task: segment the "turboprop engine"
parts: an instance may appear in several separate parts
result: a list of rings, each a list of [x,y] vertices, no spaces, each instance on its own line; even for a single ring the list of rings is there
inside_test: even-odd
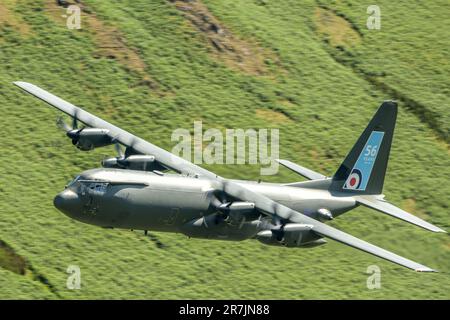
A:
[[[181,228],[181,232],[190,237],[229,240],[242,240],[255,237],[254,236],[260,229],[260,225],[265,223],[257,218],[261,215],[255,209],[254,203],[237,201],[235,202],[228,202],[220,204],[212,204],[216,207],[217,211],[208,215],[195,219],[185,224]]]
[[[101,147],[109,145],[113,143],[113,139],[109,136],[109,130],[105,129],[97,128],[85,128],[87,127],[78,128],[77,119],[76,114],[73,118],[72,126],[67,124],[60,118],[57,119],[57,123],[58,127],[65,131],[67,136],[72,140],[72,144],[82,151],[88,151],[98,147]]]
[[[111,137],[107,134],[110,132],[106,129],[92,128],[85,128],[80,130],[74,129],[67,132],[67,136],[72,139],[72,143],[79,149],[85,151],[93,150],[92,149],[109,145],[113,143]]]
[[[236,202],[231,202],[222,204],[218,206],[218,209],[222,214],[224,221],[233,226],[237,226],[245,222],[255,220],[259,215],[255,210],[255,204],[250,202],[234,201]]]
[[[285,225],[278,229],[265,230],[260,232],[256,235],[257,240],[267,245],[281,246],[292,247],[312,247],[322,245],[326,243],[326,240],[312,231],[312,226],[304,224],[291,223]]]
[[[108,168],[113,168],[126,169],[148,171],[164,171],[168,169],[164,167],[157,162],[155,156],[151,155],[135,154],[135,151],[131,148],[127,148],[126,152],[124,153],[121,148],[119,143],[115,143],[115,147],[118,154],[118,157],[111,157],[104,159],[101,163],[103,167]]]
[[[148,171],[157,170],[152,168],[155,161],[155,157],[150,155],[131,155],[127,157],[114,157],[108,158],[102,161],[102,166],[108,168],[125,168],[133,170],[139,170]]]

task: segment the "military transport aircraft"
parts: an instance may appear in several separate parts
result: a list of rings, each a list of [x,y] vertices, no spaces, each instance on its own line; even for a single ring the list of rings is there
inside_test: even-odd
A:
[[[256,239],[267,245],[307,248],[323,245],[328,238],[417,271],[436,271],[430,268],[373,245],[323,223],[361,205],[365,206],[435,232],[445,231],[385,201],[382,190],[397,114],[397,103],[389,101],[383,103],[333,176],[328,177],[286,160],[277,160],[284,166],[310,181],[280,184],[226,179],[158,147],[83,110],[30,83],[14,82],[18,87],[73,117],[73,125],[69,126],[60,120],[59,125],[77,148],[83,151],[114,144],[119,152],[117,157],[105,159],[102,163],[103,168],[88,170],[80,174],[60,193],[54,198],[54,205],[67,216],[86,223],[103,227],[176,232],[192,237],[233,240]],[[89,127],[78,128],[78,120]],[[121,152],[121,145],[126,147],[125,153]]]

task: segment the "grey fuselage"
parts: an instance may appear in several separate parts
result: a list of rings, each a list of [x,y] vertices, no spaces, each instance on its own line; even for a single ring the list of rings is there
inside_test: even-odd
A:
[[[236,240],[242,240],[254,237],[259,232],[273,227],[269,218],[259,214],[241,223],[231,223],[221,220],[217,208],[212,205],[214,194],[213,180],[170,174],[159,175],[152,172],[104,168],[85,171],[72,181],[65,190],[55,197],[54,204],[61,211],[72,218],[86,223],[103,227],[171,232],[179,232],[191,237]],[[315,188],[310,182],[298,183],[293,186],[270,183],[234,180],[255,192],[260,193],[286,206],[316,219],[321,219],[318,213],[321,209],[329,211],[334,217],[354,208],[358,205],[352,197],[333,194],[322,188]]]

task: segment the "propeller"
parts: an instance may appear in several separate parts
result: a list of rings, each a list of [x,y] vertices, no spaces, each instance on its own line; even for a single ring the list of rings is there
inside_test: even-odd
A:
[[[114,140],[115,144],[114,142],[114,147],[118,156],[117,158],[122,159],[126,158],[125,157],[125,154],[123,152],[119,142],[115,141]]]
[[[139,154],[140,153],[136,152],[134,148],[133,148],[137,142],[137,139],[133,136],[130,142],[128,147],[125,150],[125,152],[124,157],[126,158],[130,156],[131,155]]]
[[[213,193],[211,200],[211,204],[217,211],[215,223],[218,224],[224,221],[230,224],[236,223],[239,220],[246,219],[237,211],[235,205],[243,203],[238,199],[232,197],[227,194],[226,190],[228,186],[228,182],[225,180],[220,182],[220,184],[216,190]]]
[[[211,200],[211,205],[219,212],[216,216],[215,223],[218,224],[223,221],[228,217],[229,211],[229,207],[231,204],[231,202],[227,200],[226,194],[221,190],[217,190],[213,192]]]
[[[65,131],[67,136],[72,139],[72,144],[75,145],[78,143],[80,134],[83,129],[85,129],[84,125],[81,129],[78,129],[78,121],[77,116],[78,110],[76,110],[74,115],[72,118],[72,126],[70,126],[63,120],[62,116],[58,117],[56,123],[59,128],[64,131]]]
[[[117,155],[116,157],[104,158],[102,162],[102,167],[113,167],[125,169],[126,168],[130,168],[134,170],[140,170],[147,171],[148,166],[152,166],[152,169],[155,165],[155,157],[150,155],[141,154],[134,149],[134,147],[137,142],[137,140],[133,138],[130,142],[130,145],[126,147],[125,151],[122,150],[121,144],[116,137],[112,139],[112,143],[114,143],[114,147],[116,151]],[[163,170],[166,168],[161,166]],[[155,170],[160,168],[156,167]],[[142,167],[138,166],[142,165]]]
[[[120,165],[122,164],[121,161],[125,160],[126,157],[125,156],[121,148],[120,144],[117,140],[113,139],[114,145],[117,155],[117,157],[111,157],[113,158],[107,157],[109,158],[104,157],[102,161],[102,166],[106,167]]]
[[[276,224],[275,226],[271,228],[271,231],[272,233],[275,237],[277,241],[283,241],[284,236],[285,234],[284,230],[285,224]]]
[[[66,132],[67,132],[73,129],[74,128],[70,127],[67,123],[66,124],[62,118],[62,116],[59,116],[56,121],[57,127]]]
[[[215,208],[218,211],[215,222],[218,223],[225,221],[232,224],[239,220],[243,215],[250,214],[249,218],[251,219],[261,213],[249,203],[240,199],[245,199],[245,196],[241,194],[243,190],[236,190],[236,186],[225,179],[220,181],[215,185],[215,189],[212,194],[211,201],[211,206]],[[264,225],[266,229],[273,229],[279,238],[284,234],[284,226],[288,221],[274,214],[273,213],[270,220],[265,220]],[[277,212],[276,207],[278,204],[274,203],[272,207],[272,212]]]

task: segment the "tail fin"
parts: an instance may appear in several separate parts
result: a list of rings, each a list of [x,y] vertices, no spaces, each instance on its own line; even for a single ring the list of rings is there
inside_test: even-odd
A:
[[[332,178],[331,190],[343,192],[349,192],[361,194],[381,194],[391,146],[395,125],[397,113],[397,103],[390,101],[384,101],[366,128]]]

